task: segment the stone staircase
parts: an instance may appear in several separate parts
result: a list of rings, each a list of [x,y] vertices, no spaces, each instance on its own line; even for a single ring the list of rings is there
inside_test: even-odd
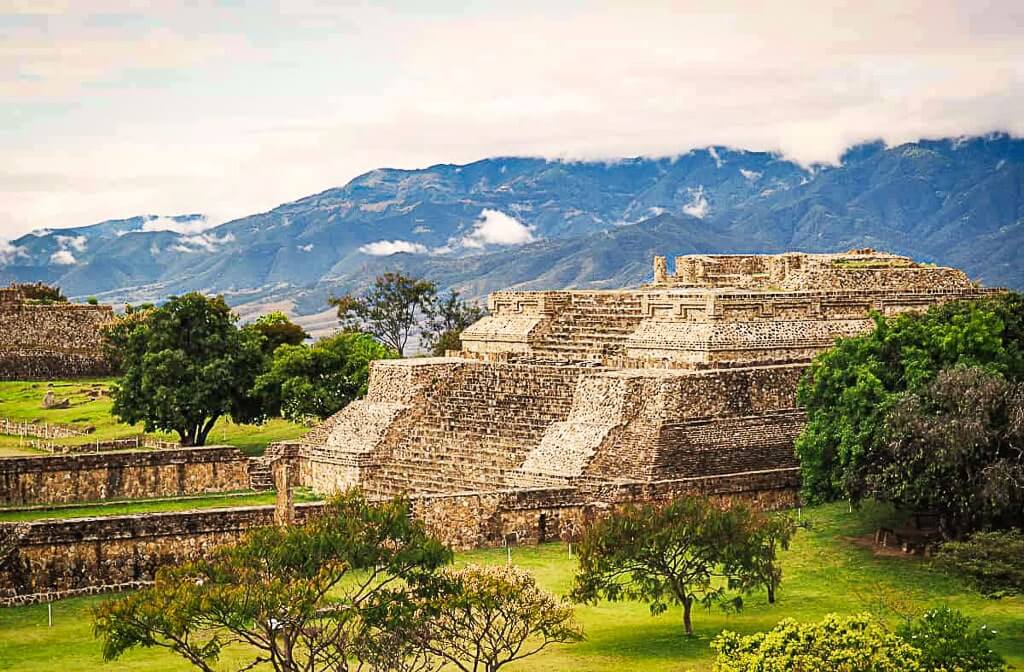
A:
[[[563,305],[560,311],[541,332],[537,333],[531,347],[534,354],[569,361],[600,361],[606,357],[622,356],[625,351],[627,337],[633,332],[644,316],[642,312],[642,300],[639,295],[614,292],[604,293],[574,293]]]
[[[272,467],[273,458],[264,456],[250,458],[248,471],[249,473],[249,483],[250,489],[257,491],[265,491],[274,489],[274,485]]]

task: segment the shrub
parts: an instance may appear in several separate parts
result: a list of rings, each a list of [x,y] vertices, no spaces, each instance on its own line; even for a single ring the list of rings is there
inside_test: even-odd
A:
[[[866,614],[845,617],[829,614],[821,622],[803,624],[791,619],[782,620],[772,631],[745,636],[729,631],[722,632],[710,645],[717,653],[714,672],[823,672],[829,670],[841,670],[845,672],[910,672],[923,670],[920,664],[920,651],[895,634],[888,631],[870,615]]]
[[[86,299],[86,303],[90,305],[99,305],[99,302],[96,296],[90,296]]]
[[[969,618],[947,607],[927,611],[921,618],[900,628],[897,634],[920,651],[920,663],[923,670],[938,672],[1000,672],[1006,669],[1004,659],[989,647],[988,642],[996,636],[996,632],[984,625],[974,628]]]
[[[964,541],[944,543],[935,559],[936,565],[949,572],[967,579],[981,592],[992,597],[1024,593],[1024,534],[1020,530],[977,532]]]

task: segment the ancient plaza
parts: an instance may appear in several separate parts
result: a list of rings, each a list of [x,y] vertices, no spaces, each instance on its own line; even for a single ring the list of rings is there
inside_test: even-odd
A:
[[[666,258],[655,257],[651,284],[629,290],[498,291],[488,298],[489,314],[462,333],[462,348],[444,356],[374,361],[367,395],[315,427],[299,440],[270,444],[264,456],[249,458],[232,447],[185,448],[0,459],[0,503],[20,505],[227,491],[277,486],[279,505],[38,521],[0,529],[0,605],[145,585],[157,568],[234,540],[253,527],[314,516],[322,504],[290,505],[289,490],[299,484],[325,495],[356,486],[373,498],[408,495],[414,512],[436,536],[457,549],[572,538],[589,518],[620,503],[670,500],[682,494],[702,494],[723,503],[739,499],[769,510],[798,505],[799,472],[793,445],[805,421],[796,399],[797,384],[813,358],[840,338],[870,330],[875,313],[888,316],[988,294],[959,270],[918,263],[909,258],[865,249],[838,254],[696,255],[676,257],[670,274]],[[11,377],[71,377],[100,371],[98,326],[112,314],[103,306],[31,306],[14,298],[0,302],[0,319],[9,322],[0,341],[0,363]],[[35,339],[16,325],[33,325]]]

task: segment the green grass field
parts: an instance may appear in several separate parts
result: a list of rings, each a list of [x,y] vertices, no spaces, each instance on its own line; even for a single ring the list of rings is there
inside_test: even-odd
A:
[[[988,600],[968,591],[956,581],[931,571],[926,562],[914,557],[877,555],[862,542],[889,513],[877,505],[850,514],[844,505],[831,505],[803,511],[812,528],[799,534],[790,551],[783,555],[785,577],[776,605],[768,605],[763,594],[751,595],[743,612],[733,615],[701,611],[693,616],[697,636],[689,640],[682,635],[680,614],[675,610],[653,618],[644,604],[610,603],[579,607],[577,613],[588,638],[581,644],[555,647],[508,670],[570,670],[578,672],[710,670],[709,641],[724,627],[746,633],[767,629],[786,616],[811,621],[829,612],[849,613],[876,609],[882,598],[895,596],[919,607],[949,605],[1000,631],[994,646],[1015,666],[1024,668],[1024,598]],[[89,670],[145,670],[154,672],[193,669],[162,650],[136,650],[115,663],[102,664],[98,644],[92,637],[89,609],[103,597],[90,597],[54,603],[54,628],[48,628],[46,604],[0,610],[0,670],[19,671],[53,669],[69,672]],[[571,585],[575,564],[564,544],[548,544],[540,547],[512,549],[512,561],[532,572],[544,587],[563,594]],[[506,551],[498,549],[459,554],[458,562],[505,563]]]
[[[88,443],[92,441],[133,437],[143,433],[141,425],[133,426],[118,422],[111,414],[112,400],[108,397],[93,398],[88,395],[89,390],[96,388],[108,388],[112,380],[105,379],[88,381],[24,382],[0,382],[0,417],[7,417],[18,421],[55,423],[93,426],[96,430],[87,436],[55,440],[54,443],[71,444]],[[238,425],[225,418],[219,421],[210,434],[208,444],[225,444],[235,446],[250,456],[261,454],[270,442],[292,439],[302,436],[309,428],[278,418],[261,425]],[[0,435],[0,456],[40,454],[36,450],[26,448],[18,436]],[[51,389],[57,397],[71,400],[71,407],[64,409],[42,409],[41,404],[44,395]],[[173,433],[154,433],[149,436],[166,441],[175,441],[179,438]]]
[[[112,516],[159,512],[181,511],[216,508],[253,506],[274,504],[276,496],[276,492],[261,492],[246,491],[233,493],[222,493],[198,496],[124,500],[51,507],[29,507],[17,509],[0,508],[0,522],[18,522],[51,519]],[[293,498],[296,503],[319,501],[321,498],[306,489],[301,488],[294,491]]]

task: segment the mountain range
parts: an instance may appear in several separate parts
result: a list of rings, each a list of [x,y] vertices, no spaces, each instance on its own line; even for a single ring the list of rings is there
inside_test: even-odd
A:
[[[244,314],[280,307],[300,316],[324,313],[328,295],[359,290],[384,270],[404,269],[475,298],[500,288],[619,287],[649,280],[651,256],[706,252],[836,251],[857,247],[874,247],[960,268],[987,285],[1024,287],[1024,141],[1001,133],[980,137],[928,140],[888,147],[879,141],[850,148],[836,165],[802,166],[776,154],[713,146],[674,157],[591,162],[499,157],[462,165],[443,164],[416,170],[376,169],[344,185],[214,227],[201,213],[168,217],[146,215],[74,228],[35,231],[0,246],[0,281],[41,281],[58,285],[71,297],[93,296],[110,303],[152,301],[190,290],[221,293]]]

